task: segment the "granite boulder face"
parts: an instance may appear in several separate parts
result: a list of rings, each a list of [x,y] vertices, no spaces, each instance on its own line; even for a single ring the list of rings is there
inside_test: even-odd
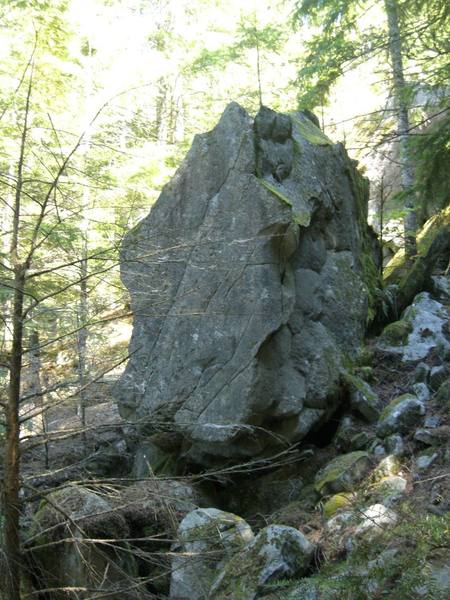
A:
[[[264,106],[254,120],[239,105],[231,103],[212,132],[196,136],[187,157],[146,218],[126,236],[122,249],[122,278],[131,295],[134,324],[129,363],[116,391],[122,416],[148,423],[147,429],[167,427],[182,435],[184,457],[202,465],[254,456],[283,439],[296,443],[330,417],[341,400],[342,358],[356,353],[365,329],[368,307],[367,274],[374,270],[370,253],[371,237],[366,225],[367,185],[341,145],[333,145],[306,113],[277,114]]]

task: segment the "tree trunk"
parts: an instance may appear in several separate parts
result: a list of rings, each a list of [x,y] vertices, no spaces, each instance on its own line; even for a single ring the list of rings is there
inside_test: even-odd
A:
[[[43,409],[45,403],[44,398],[41,374],[42,368],[40,350],[39,333],[37,329],[33,329],[30,335],[29,342],[29,366],[28,385],[26,393],[35,396],[34,404],[35,408]],[[49,469],[49,450],[47,438],[47,425],[46,410],[41,410],[41,425],[39,433],[43,435],[44,441],[44,451],[45,467]]]
[[[6,412],[6,436],[3,508],[5,519],[4,539],[5,543],[6,571],[4,580],[6,600],[20,600],[20,582],[21,554],[19,528],[20,524],[20,500],[19,496],[20,484],[20,448],[19,444],[20,428],[19,414],[22,360],[23,326],[23,311],[25,272],[22,266],[15,267],[14,289],[13,335],[10,364],[10,374]]]
[[[389,50],[391,58],[394,89],[394,100],[397,117],[397,128],[400,147],[401,175],[401,186],[405,195],[404,206],[406,213],[404,219],[404,236],[405,254],[408,259],[412,258],[416,253],[416,235],[417,221],[415,209],[415,196],[413,189],[415,178],[413,164],[408,145],[408,139],[410,127],[407,92],[404,77],[402,46],[399,23],[397,0],[385,0],[385,8],[388,22],[389,40]]]
[[[87,281],[87,256],[86,239],[83,251],[83,258],[80,264],[80,292],[78,312],[78,327],[77,342],[78,366],[79,398],[78,413],[80,418],[82,429],[82,435],[84,443],[84,450],[87,451],[86,446],[85,432],[86,426],[86,393],[84,388],[86,381],[86,360],[87,338],[87,330],[86,326],[88,310]]]
[[[3,592],[5,600],[20,600],[21,565],[22,561],[20,539],[20,513],[21,505],[19,493],[20,487],[20,420],[19,416],[22,368],[23,330],[25,283],[29,264],[26,260],[21,264],[19,253],[19,239],[25,156],[33,81],[33,64],[31,69],[27,92],[21,141],[17,168],[16,185],[14,198],[12,232],[9,258],[14,272],[14,286],[12,325],[13,330],[9,370],[9,384],[5,411],[6,425],[6,436],[4,462],[5,466],[4,478],[3,507],[5,522],[4,533],[5,571]]]

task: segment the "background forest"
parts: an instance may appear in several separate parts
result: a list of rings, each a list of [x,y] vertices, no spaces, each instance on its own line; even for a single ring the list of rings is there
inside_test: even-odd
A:
[[[450,49],[449,4],[444,0],[262,0],[244,3],[228,0],[0,0],[0,298],[1,312],[0,345],[0,438],[5,438],[5,490],[12,512],[6,514],[5,538],[11,564],[20,558],[18,531],[19,473],[18,444],[42,446],[45,470],[52,465],[50,424],[63,410],[76,411],[78,424],[86,430],[86,409],[102,396],[101,382],[118,376],[127,357],[131,325],[129,301],[119,277],[119,247],[124,235],[145,215],[179,165],[196,134],[211,129],[230,101],[236,101],[254,115],[262,104],[282,112],[305,108],[315,113],[325,134],[335,142],[342,142],[371,182],[369,218],[381,240],[384,263],[406,244],[406,255],[415,256],[415,231],[449,203],[448,174],[450,167]],[[8,600],[18,600],[18,582],[13,579]]]

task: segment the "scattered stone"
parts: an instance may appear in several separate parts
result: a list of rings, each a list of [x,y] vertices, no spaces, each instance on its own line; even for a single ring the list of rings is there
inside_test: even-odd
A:
[[[350,441],[350,449],[355,451],[360,450],[364,450],[369,446],[373,439],[373,433],[365,431],[361,431],[353,436]]]
[[[414,371],[414,378],[415,382],[421,383],[425,383],[428,381],[429,375],[431,369],[430,369],[429,365],[423,362],[419,362],[421,363],[418,363]]]
[[[264,590],[267,583],[303,575],[309,567],[314,551],[314,547],[302,533],[290,527],[273,525],[263,529],[254,540],[243,550],[231,558],[213,584],[209,595],[210,599],[229,598],[247,600],[256,600]]]
[[[430,391],[427,385],[423,382],[419,382],[412,385],[411,390],[412,393],[417,396],[418,399],[423,402],[427,402],[429,400],[430,396]]]
[[[440,405],[450,409],[450,378],[449,378],[441,384],[436,394],[436,402]]]
[[[381,410],[380,405],[380,401],[377,395],[372,389],[369,384],[358,377],[354,375],[346,375],[344,379],[346,383],[350,398],[350,403],[351,407],[369,422],[375,422],[378,418]]]
[[[438,429],[432,429],[420,428],[416,430],[414,436],[414,440],[418,441],[424,444],[429,446],[433,446],[441,444],[443,440]]]
[[[385,446],[386,452],[390,455],[399,456],[403,456],[405,452],[405,445],[402,437],[398,434],[394,434],[385,438]]]
[[[374,470],[372,474],[372,479],[375,481],[383,479],[392,476],[396,475],[400,472],[401,468],[401,463],[397,456],[393,455],[389,455],[382,460],[380,462]]]
[[[337,457],[317,473],[315,480],[315,489],[322,495],[328,495],[345,491],[351,491],[355,484],[365,477],[371,465],[370,456],[365,452],[361,451],[357,451]]]
[[[422,292],[415,297],[413,303],[404,311],[400,320],[387,326],[380,337],[377,344],[379,348],[383,351],[401,355],[403,361],[417,361],[425,358],[430,350],[439,346],[445,350],[450,348],[450,344],[446,338],[443,329],[448,320],[448,312],[444,305],[432,299],[428,292]]]
[[[372,532],[380,532],[389,526],[393,525],[397,522],[398,518],[396,513],[382,504],[374,504],[365,509],[362,510],[361,513],[364,519],[357,528],[355,532],[355,536],[358,536],[370,530]]]
[[[374,446],[373,451],[372,451],[375,457],[380,458],[386,455],[386,451],[382,444],[378,444]]]
[[[432,276],[431,279],[433,283],[433,292],[436,297],[440,300],[444,301],[450,299],[450,277],[447,275],[443,275],[441,276]]]
[[[423,454],[416,459],[416,465],[419,471],[420,470],[425,470],[429,468],[437,459],[439,455],[436,451],[435,453],[431,454]]]
[[[405,478],[400,476],[388,476],[377,482],[370,496],[372,500],[374,500],[388,507],[396,503],[400,497],[404,494],[407,486],[407,482]]]
[[[430,415],[425,418],[424,424],[425,428],[436,428],[440,425],[441,421],[441,418],[437,415]]]
[[[351,504],[354,499],[354,495],[350,493],[343,493],[339,494],[335,494],[324,503],[323,508],[323,515],[326,520],[330,519],[335,513],[343,508],[347,507]]]
[[[230,558],[245,545],[255,538],[249,525],[241,517],[213,508],[207,508],[194,510],[187,515],[180,524],[177,535],[178,541],[172,550],[181,552],[180,556],[174,555],[172,561],[170,589],[170,599],[187,598],[191,600],[202,600],[206,597],[217,574],[217,569],[223,568],[226,559]]]
[[[444,382],[448,379],[450,374],[450,368],[446,365],[440,365],[438,366],[432,367],[430,374],[430,386],[433,391],[437,391]]]
[[[406,434],[410,432],[412,428],[420,424],[425,413],[425,408],[423,403],[415,395],[409,394],[403,394],[391,402],[382,412],[380,418],[377,428],[377,434],[383,438],[395,433]]]
[[[326,527],[328,531],[334,532],[338,531],[357,521],[356,515],[354,511],[342,511],[337,514],[330,519],[326,523]]]

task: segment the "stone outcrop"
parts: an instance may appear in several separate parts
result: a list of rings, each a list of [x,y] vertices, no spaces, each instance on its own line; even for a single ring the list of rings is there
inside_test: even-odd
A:
[[[122,249],[122,280],[130,291],[134,321],[129,363],[117,389],[120,412],[126,418],[148,423],[151,429],[170,428],[182,436],[184,456],[190,461],[204,465],[254,456],[281,439],[296,443],[330,417],[340,402],[343,359],[356,353],[364,333],[368,310],[368,298],[375,270],[370,253],[372,239],[366,225],[367,185],[341,145],[333,145],[306,113],[279,114],[263,107],[254,120],[237,103],[230,104],[212,132],[197,136],[185,160],[147,217],[125,237]]]

